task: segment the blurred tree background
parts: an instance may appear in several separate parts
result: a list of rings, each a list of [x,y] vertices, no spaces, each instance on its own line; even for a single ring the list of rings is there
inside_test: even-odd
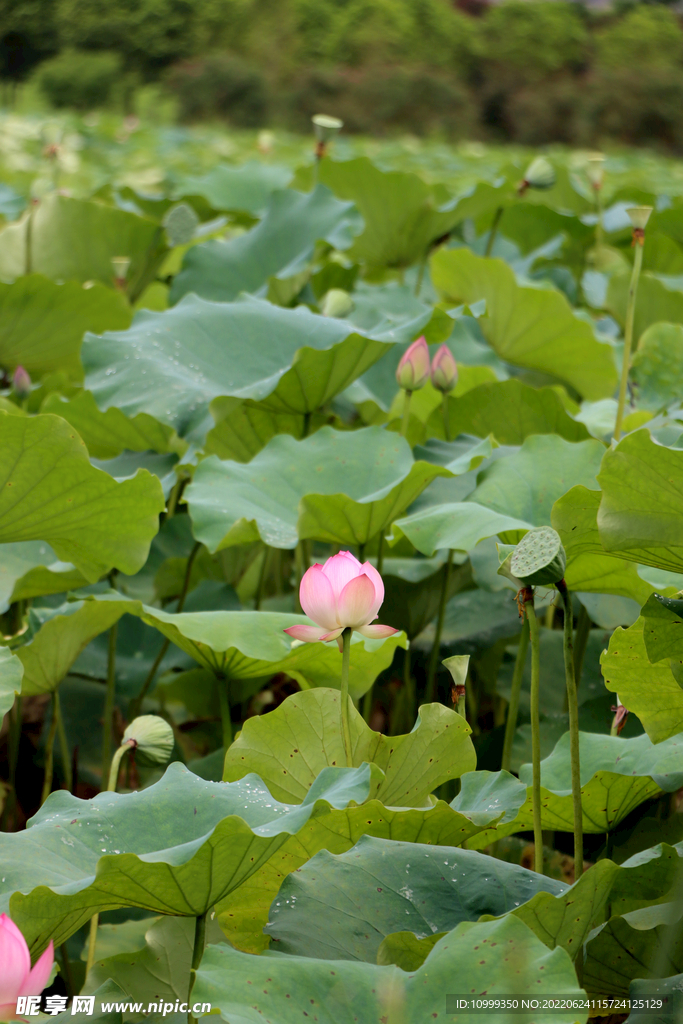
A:
[[[349,131],[376,134],[406,132],[524,143],[558,142],[587,147],[608,140],[659,146],[675,152],[683,150],[683,30],[677,9],[661,3],[622,3],[612,7],[595,7],[565,0],[507,0],[491,5],[481,0],[289,0],[0,0],[0,74],[7,104],[21,82],[38,91],[47,104],[85,111],[108,106],[133,110],[138,89],[152,85],[174,100],[181,121],[217,120],[239,127],[279,126],[306,130],[311,114],[321,110],[342,117]]]

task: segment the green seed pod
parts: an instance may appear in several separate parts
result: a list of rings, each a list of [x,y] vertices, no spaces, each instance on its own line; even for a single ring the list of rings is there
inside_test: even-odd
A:
[[[526,586],[547,586],[557,583],[563,579],[566,566],[566,554],[559,535],[553,528],[545,526],[530,530],[518,544],[510,559],[510,571]]]
[[[312,117],[312,121],[316,137],[319,142],[327,143],[340,131],[343,126],[343,121],[337,118],[323,114],[317,114]]]
[[[535,189],[544,190],[552,188],[556,182],[556,173],[554,168],[550,162],[544,157],[537,157],[531,162],[524,175],[524,182],[527,186]]]
[[[325,295],[321,303],[321,312],[323,316],[335,318],[342,318],[348,315],[353,308],[354,303],[349,293],[343,289],[335,288],[331,288]]]
[[[181,203],[167,210],[162,222],[165,229],[168,243],[171,248],[176,246],[188,244],[192,239],[199,223],[199,219],[194,209],[188,203]]]
[[[111,262],[114,275],[117,280],[125,280],[127,277],[131,262],[131,258],[124,256],[117,257],[112,257]]]
[[[498,569],[497,574],[509,579],[515,586],[517,590],[522,589],[523,583],[512,573],[511,566],[512,557],[515,550],[515,546],[497,544],[499,559],[502,559]]]
[[[166,764],[171,756],[174,744],[174,737],[172,728],[164,719],[157,715],[150,714],[137,717],[128,726],[123,734],[122,745],[132,742],[138,759],[149,764]]]
[[[627,209],[627,213],[634,228],[637,229],[644,230],[647,224],[653,208],[648,206],[641,206]]]

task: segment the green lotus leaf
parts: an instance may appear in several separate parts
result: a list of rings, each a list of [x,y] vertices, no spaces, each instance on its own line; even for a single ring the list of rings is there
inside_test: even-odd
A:
[[[617,628],[610,639],[608,650],[601,657],[601,667],[607,688],[617,693],[623,705],[637,715],[653,743],[660,743],[683,732],[683,690],[674,674],[668,659],[651,664],[645,642],[645,620],[641,617],[627,629]]]
[[[300,442],[286,434],[275,436],[250,463],[222,462],[214,456],[201,462],[185,494],[193,524],[194,535],[212,551],[258,539],[275,548],[294,548],[301,536],[347,544],[364,544],[388,526],[437,475],[450,476],[449,470],[414,460],[407,441],[376,426],[352,432],[325,427]]]
[[[666,658],[673,659],[679,666],[683,661],[683,646],[680,639],[680,626],[683,619],[683,600],[664,597],[658,594],[652,594],[642,610],[644,625],[643,634],[648,657],[654,664]]]
[[[158,528],[158,516],[165,504],[159,480],[141,469],[133,479],[117,483],[107,474],[91,466],[83,442],[68,423],[56,416],[44,414],[34,417],[0,416],[1,451],[0,458],[0,483],[3,489],[0,504],[0,542],[9,543],[39,539],[49,543],[60,559],[70,562],[90,581],[95,581],[114,566],[129,574],[137,572],[145,563],[151,541]]]
[[[278,413],[262,408],[260,404],[249,400],[236,405],[234,399],[227,397],[218,397],[211,402],[210,408],[215,424],[207,435],[204,449],[207,454],[215,454],[221,459],[247,463],[265,447],[272,438],[279,434],[289,434],[300,440],[304,437],[305,420],[302,414]],[[329,422],[329,415],[313,413],[308,422],[308,432],[313,433]]]
[[[112,980],[108,980],[92,993],[95,997],[95,1005],[92,1014],[88,1014],[91,1021],[101,1024],[122,1024],[123,1014],[120,1007],[125,1001],[125,992]],[[73,1011],[69,1009],[61,1013],[51,1015],[51,1021],[72,1022]]]
[[[87,289],[72,281],[59,285],[37,273],[20,278],[11,285],[0,284],[0,363],[7,371],[21,364],[35,381],[47,373],[62,371],[75,380],[82,379],[80,352],[83,334],[87,331],[101,332],[108,329],[126,329],[130,324],[131,316],[129,307],[123,296],[99,284]]]
[[[557,392],[550,388],[535,389],[515,379],[481,384],[460,396],[448,396],[449,438],[454,438],[466,432],[483,438],[493,434],[500,444],[521,445],[526,438],[534,434],[557,434],[569,441],[576,442],[588,439],[590,435],[584,424],[573,419],[566,411]],[[425,427],[429,437],[444,438],[443,414],[441,409],[435,409]]]
[[[468,248],[439,250],[430,261],[432,277],[435,287],[447,301],[471,303],[486,299],[486,314],[478,322],[486,338],[500,357],[515,365],[549,374],[572,385],[585,398],[594,400],[612,395],[618,380],[612,349],[597,339],[590,325],[575,316],[565,296],[559,291],[521,286],[517,284],[513,270],[501,260],[493,260],[475,256]]]
[[[633,357],[631,367],[631,375],[637,389],[638,407],[654,411],[673,405],[680,405],[683,400],[683,388],[681,384],[683,377],[683,328],[680,324],[664,323],[657,323],[652,325],[643,333]]]
[[[41,408],[41,413],[55,413],[72,425],[85,443],[89,453],[93,458],[106,459],[114,458],[126,450],[139,452],[152,451],[163,453],[174,451],[180,453],[185,446],[175,435],[172,428],[144,412],[128,418],[117,407],[112,407],[103,412],[99,410],[92,394],[88,391],[80,391],[68,400],[55,393],[48,395]]]
[[[246,720],[241,733],[225,754],[224,781],[234,781],[256,771],[277,798],[292,802],[302,801],[324,766],[344,764],[344,751],[341,734],[339,694],[333,690],[320,688],[290,696],[271,713]],[[375,797],[388,806],[421,807],[427,804],[430,793],[440,784],[475,768],[476,760],[467,723],[453,711],[435,703],[420,706],[414,730],[405,735],[388,737],[371,730],[355,707],[349,710],[353,764],[372,763],[381,768],[384,775]]]
[[[23,666],[20,659],[8,648],[3,646],[0,650],[0,721],[14,704],[15,696],[22,692]]]
[[[214,301],[232,301],[242,292],[256,293],[265,287],[270,276],[289,277],[306,267],[312,257],[316,243],[320,240],[327,241],[336,248],[346,249],[353,239],[352,226],[358,231],[358,216],[352,203],[338,201],[325,186],[318,186],[311,194],[305,194],[288,189],[271,193],[262,221],[246,233],[227,240],[213,240],[191,247],[185,255],[182,269],[174,280],[170,295],[172,305],[190,291]]]
[[[641,338],[649,327],[657,323],[664,322],[677,323],[683,321],[683,294],[678,290],[670,288],[651,273],[643,272],[639,278],[633,330],[634,345],[638,345]],[[631,274],[630,270],[612,276],[609,281],[604,308],[612,314],[623,329],[625,320],[629,286]]]
[[[455,210],[451,197],[442,185],[430,186],[415,174],[397,171],[381,171],[366,156],[346,161],[322,160],[317,178],[339,197],[354,202],[364,221],[364,229],[348,251],[350,257],[372,267],[407,267],[426,257],[429,247],[435,240],[448,233],[462,217]]]
[[[118,407],[131,418],[142,411],[175,428],[180,435],[201,427],[211,401],[220,396],[256,400],[272,412],[292,414],[312,413],[332,399],[385,353],[394,341],[404,341],[420,333],[421,322],[412,325],[407,338],[400,328],[379,337],[354,333],[347,322],[315,315],[304,306],[292,311],[249,296],[232,303],[213,303],[189,294],[175,307],[162,313],[138,312],[129,331],[85,337],[81,351],[89,388],[101,410]]]
[[[450,548],[460,551],[469,551],[484,539],[511,530],[528,530],[532,524],[523,520],[494,511],[476,503],[467,501],[428,506],[408,516],[396,520],[393,525],[391,543],[397,543],[403,535],[423,554],[430,556],[437,550]]]
[[[175,761],[157,784],[130,794],[101,793],[91,800],[80,800],[61,790],[51,795],[24,832],[0,835],[3,869],[0,903],[20,928],[34,953],[44,948],[51,937],[58,946],[95,913],[119,907],[137,907],[170,916],[199,916],[244,882],[303,828],[311,830],[334,826],[348,828],[348,802],[362,802],[368,795],[372,773],[368,764],[358,769],[326,769],[302,806],[291,807],[275,800],[256,776],[229,785],[204,781]]]
[[[448,580],[446,595],[447,602],[455,593],[469,588],[472,584],[472,573],[471,566],[464,556],[455,556],[449,573],[446,564],[447,558],[442,554],[432,558],[399,558],[385,557],[383,561],[382,576],[385,588],[385,596],[381,611],[382,619],[405,632],[410,642],[419,635],[437,615],[441,592],[447,576]]]
[[[2,562],[0,566],[0,612],[6,611],[12,602],[55,593],[61,593],[86,585],[88,581],[72,564],[59,561],[49,544],[42,541],[25,541],[12,544],[4,544],[0,550],[2,554]]]
[[[128,276],[129,286],[139,292],[156,269],[165,251],[161,228],[154,221],[101,203],[70,198],[54,193],[44,198],[18,222],[7,227],[1,232],[0,251],[0,279],[11,280],[33,272],[57,281],[99,281],[111,287],[115,281],[111,258],[125,256],[131,260]],[[28,252],[26,242],[29,231],[31,240]]]
[[[388,935],[399,930],[409,930],[419,938],[450,931],[463,921],[477,921],[484,913],[499,916],[523,904],[541,890],[553,897],[565,891],[566,885],[513,864],[483,856],[475,851],[389,841],[364,835],[352,850],[336,856],[323,851],[286,878],[271,908],[266,929],[274,949],[281,953],[332,960],[376,961],[380,944]]]
[[[625,1024],[666,1024],[671,1018],[671,1010],[680,998],[680,994],[683,989],[683,973],[661,980],[641,979],[634,979],[629,986],[629,996],[632,1001],[631,1005],[638,1007],[631,1012],[626,1020]],[[645,1005],[643,1001],[654,997],[663,999],[663,1004],[657,1008],[645,1009],[639,1008]]]
[[[489,998],[513,994],[540,997],[549,994],[578,998],[585,995],[579,987],[571,961],[563,949],[549,951],[523,923],[511,916],[498,921],[482,923],[464,922],[437,942],[424,965],[410,975],[399,968],[349,961],[335,961],[271,954],[253,957],[224,945],[208,947],[198,971],[194,994],[198,1000],[209,1002],[229,1024],[255,1024],[264,1020],[277,1020],[279,1024],[294,1024],[302,1019],[302,1007],[321,1024],[336,1024],[337,1020],[380,1021],[425,1021],[444,1010],[447,995],[484,995]],[[533,1021],[543,1024],[570,1018],[534,1011]],[[587,1021],[587,1010],[572,1010],[571,1021]],[[462,1014],[462,1020],[474,1019],[473,1015]]]
[[[652,586],[639,576],[635,564],[606,551],[601,544],[597,521],[597,516],[602,496],[600,492],[577,484],[555,502],[551,511],[551,523],[560,535],[567,554],[567,564],[565,580],[569,589],[574,591],[604,594],[614,594],[635,600],[640,605],[644,604],[652,591]]]
[[[617,447],[606,450],[598,480],[603,493],[597,519],[601,543],[605,549],[629,560],[676,572],[683,572],[683,452],[657,444],[645,428],[624,437]]]
[[[174,193],[176,199],[197,195],[205,199],[213,210],[232,212],[244,211],[255,216],[261,216],[265,210],[270,196],[274,190],[287,188],[293,173],[287,167],[250,160],[239,166],[220,164],[203,175],[185,175],[178,179]]]
[[[493,461],[481,470],[477,487],[467,499],[505,515],[520,519],[539,527],[550,525],[552,505],[574,485],[595,486],[596,477],[605,448],[599,441],[591,440],[572,444],[556,434],[529,436],[518,451],[504,458]]]
[[[439,932],[419,939],[412,931],[391,932],[379,945],[377,953],[377,964],[383,966],[397,965],[402,971],[409,972],[416,971],[423,963],[436,944],[447,933]]]

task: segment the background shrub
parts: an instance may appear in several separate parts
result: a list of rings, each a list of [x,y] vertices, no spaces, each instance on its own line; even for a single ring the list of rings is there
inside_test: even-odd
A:
[[[267,86],[263,75],[256,69],[240,59],[230,54],[214,54],[203,59],[178,65],[169,73],[168,87],[178,100],[181,119],[189,121],[204,118],[218,118],[227,120],[236,127],[258,127],[266,122],[268,109]]]
[[[87,110],[105,105],[110,101],[121,76],[122,60],[118,54],[104,52],[94,53],[66,50],[42,64],[38,73],[38,83],[46,98],[56,107],[70,107],[80,110]]]

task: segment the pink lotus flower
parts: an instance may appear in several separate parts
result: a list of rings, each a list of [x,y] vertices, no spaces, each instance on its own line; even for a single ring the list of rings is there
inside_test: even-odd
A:
[[[446,344],[442,344],[435,355],[431,365],[431,382],[434,388],[444,393],[452,391],[456,385],[458,378],[458,371],[456,362],[450,350]]]
[[[28,946],[20,930],[8,916],[3,913],[0,917],[0,1020],[16,1019],[16,1004],[19,996],[35,996],[41,994],[47,983],[52,970],[54,959],[53,945],[52,941],[32,969]]]
[[[400,360],[396,373],[396,378],[399,385],[403,390],[410,392],[417,390],[423,387],[429,377],[430,369],[430,362],[429,351],[424,335],[410,345]]]
[[[348,551],[342,551],[327,560],[324,566],[316,564],[309,568],[302,578],[300,588],[300,600],[303,612],[319,626],[300,624],[288,628],[284,631],[295,639],[311,642],[337,639],[341,650],[341,634],[345,628],[350,628],[369,638],[386,638],[400,631],[392,627],[378,624],[370,625],[376,617],[384,598],[384,585],[379,572],[367,561],[362,564]]]

